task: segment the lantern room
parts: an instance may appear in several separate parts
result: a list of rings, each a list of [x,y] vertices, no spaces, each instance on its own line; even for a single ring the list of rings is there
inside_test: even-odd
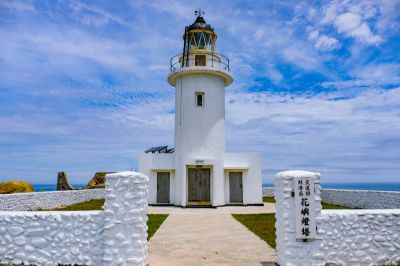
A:
[[[185,32],[183,36],[184,44],[184,52],[189,52],[192,50],[196,50],[200,49],[215,52],[215,43],[217,36],[214,31],[210,24],[207,24],[199,11],[198,10],[199,14],[194,23],[190,25],[185,28]]]
[[[205,72],[212,72],[213,75],[217,74],[223,78],[226,86],[232,83],[232,77],[229,72],[230,72],[229,59],[226,57],[216,52],[216,45],[217,35],[211,25],[207,24],[203,16],[201,16],[205,13],[200,10],[195,12],[196,18],[194,22],[186,27],[183,36],[183,52],[171,58],[170,67],[171,72],[168,78],[168,82],[175,87],[176,80],[183,74],[188,74],[187,71],[196,71],[196,73]]]

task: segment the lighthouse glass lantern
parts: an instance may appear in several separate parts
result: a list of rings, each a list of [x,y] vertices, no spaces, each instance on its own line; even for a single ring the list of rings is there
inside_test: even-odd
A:
[[[207,24],[202,15],[203,11],[196,11],[197,18],[192,24],[186,27],[183,36],[184,45],[183,46],[183,52],[175,57],[171,58],[171,70],[177,70],[177,68],[200,66],[220,66],[229,71],[229,59],[215,52],[215,46],[217,35],[214,31],[214,28],[209,24]]]

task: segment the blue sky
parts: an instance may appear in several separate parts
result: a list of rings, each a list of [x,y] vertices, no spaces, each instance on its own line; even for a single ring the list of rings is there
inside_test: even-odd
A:
[[[217,50],[230,58],[234,82],[226,91],[226,130],[227,148],[229,152],[252,151],[263,153],[263,182],[272,182],[275,172],[297,168],[322,172],[322,182],[394,182],[400,180],[400,51],[400,1],[188,1],[13,1],[1,0],[0,7],[0,180],[21,179],[36,183],[55,183],[58,171],[65,170],[73,183],[86,183],[96,171],[119,171],[136,167],[138,154],[152,146],[167,144],[173,146],[174,112],[174,89],[166,82],[170,57],[182,51],[182,36],[185,26],[193,22],[195,9],[201,8],[206,11],[205,20],[214,27],[218,35]]]

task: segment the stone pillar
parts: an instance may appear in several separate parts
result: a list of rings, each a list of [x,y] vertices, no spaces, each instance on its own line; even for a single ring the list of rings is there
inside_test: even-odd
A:
[[[277,174],[275,178],[276,221],[276,225],[277,263],[282,266],[304,266],[325,265],[323,255],[320,251],[320,246],[322,241],[317,229],[317,235],[315,239],[308,239],[306,240],[296,239],[296,215],[300,215],[296,211],[295,205],[294,188],[294,179],[299,178],[309,178],[314,184],[314,189],[313,204],[309,204],[314,208],[316,220],[321,219],[320,177],[319,173],[308,172],[304,171],[285,171]]]
[[[104,208],[105,218],[103,237],[104,239],[104,251],[103,264],[112,266],[114,265],[125,266],[142,266],[147,265],[147,205],[148,184],[149,180],[147,176],[136,172],[118,172],[120,173],[108,174],[106,177],[105,200]]]

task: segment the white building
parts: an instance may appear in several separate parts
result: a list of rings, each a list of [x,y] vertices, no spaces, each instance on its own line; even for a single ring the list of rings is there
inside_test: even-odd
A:
[[[200,13],[194,23],[186,27],[183,37],[184,41],[184,52],[171,59],[171,71],[168,76],[168,83],[175,87],[176,94],[175,129],[175,150],[165,147],[158,147],[151,149],[140,155],[139,162],[139,172],[143,173],[150,177],[149,204],[168,204],[180,206],[221,206],[231,204],[256,205],[262,204],[261,159],[258,153],[225,153],[225,87],[231,84],[233,80],[229,68],[229,59],[215,52],[215,43],[217,36],[212,27],[204,21]]]

